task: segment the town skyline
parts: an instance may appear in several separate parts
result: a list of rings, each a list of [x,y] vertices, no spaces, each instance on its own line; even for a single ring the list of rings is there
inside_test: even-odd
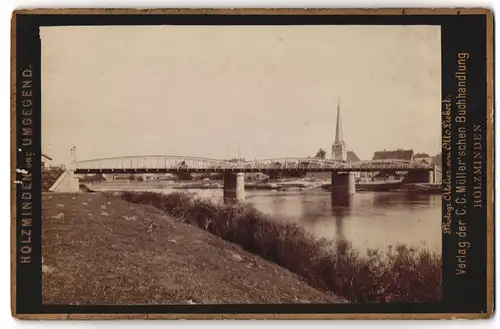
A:
[[[41,29],[42,55],[42,150],[60,164],[70,163],[72,158],[70,150],[75,145],[77,160],[118,156],[163,155],[193,156],[222,159],[240,157],[255,159],[282,157],[313,157],[321,147],[329,159],[334,138],[337,100],[340,96],[345,144],[363,160],[369,160],[377,150],[409,149],[434,156],[440,152],[441,127],[440,70],[440,27],[357,26],[277,27],[212,27],[208,29],[185,27],[53,27]]]

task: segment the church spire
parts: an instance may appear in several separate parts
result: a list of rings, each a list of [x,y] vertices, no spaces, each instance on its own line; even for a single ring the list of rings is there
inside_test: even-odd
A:
[[[343,143],[343,137],[341,120],[340,113],[340,100],[338,97],[337,112],[337,113],[336,132],[334,144],[339,144]]]
[[[337,118],[336,129],[335,140],[332,146],[332,159],[342,161],[346,161],[347,159],[347,154],[346,145],[343,140],[343,136],[341,119],[340,110],[340,100],[338,97],[337,110]]]

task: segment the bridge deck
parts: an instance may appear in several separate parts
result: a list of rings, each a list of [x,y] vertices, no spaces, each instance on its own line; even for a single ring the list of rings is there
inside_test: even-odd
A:
[[[217,169],[199,168],[201,169],[193,168],[184,169],[168,168],[127,168],[123,169],[103,168],[98,169],[88,168],[79,168],[75,169],[75,174],[95,174],[99,173],[112,174],[142,174],[149,173],[153,174],[158,173],[170,173],[174,174],[179,173],[212,173],[241,172],[246,173],[269,172],[304,172],[302,173],[311,172],[393,172],[424,171],[430,171],[433,169],[425,168],[403,168],[399,169],[389,168],[320,168],[298,169],[281,169],[237,168],[226,169],[222,168]]]
[[[94,173],[120,173],[124,174],[143,173],[174,173],[187,172],[191,173],[202,172],[244,172],[248,173],[253,172],[387,172],[430,171],[434,168],[429,165],[413,161],[391,160],[365,161],[351,162],[328,159],[300,158],[280,158],[233,162],[217,159],[174,156],[135,156],[131,157],[125,157],[96,159],[76,162],[67,167],[79,174]]]

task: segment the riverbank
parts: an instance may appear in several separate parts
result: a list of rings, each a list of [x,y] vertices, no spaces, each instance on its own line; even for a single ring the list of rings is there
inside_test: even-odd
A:
[[[276,222],[247,204],[232,206],[217,204],[182,193],[163,194],[147,192],[125,192],[122,197],[128,201],[139,204],[151,204],[171,215],[178,221],[193,224],[225,239],[241,246],[246,250],[280,265],[301,276],[309,284],[323,291],[330,291],[353,302],[411,302],[422,301],[431,302],[440,300],[442,289],[442,269],[441,256],[425,250],[419,251],[400,245],[388,250],[369,250],[366,255],[361,255],[353,250],[350,245],[344,243],[333,246],[330,241],[317,239],[295,225]]]
[[[99,191],[107,191],[111,190],[120,191],[144,189],[165,188],[169,188],[182,190],[199,189],[223,189],[223,180],[195,180],[187,181],[157,180],[134,181],[126,180],[117,180],[115,181],[108,181],[85,183],[85,185],[94,190]],[[245,181],[245,190],[272,190],[295,189],[319,188],[324,182],[312,179],[282,179],[284,180],[267,181],[269,182],[259,181]]]
[[[179,222],[152,205],[131,203],[111,194],[91,193],[65,194],[43,193],[43,256],[42,297],[45,304],[209,304],[232,303],[338,303],[346,300],[318,290],[306,284],[301,277],[274,263],[246,251],[241,247],[195,226]]]

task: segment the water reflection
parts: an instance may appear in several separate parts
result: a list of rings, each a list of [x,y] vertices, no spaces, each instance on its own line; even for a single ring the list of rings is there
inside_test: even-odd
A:
[[[324,220],[325,218],[325,214],[328,212],[329,206],[324,200],[318,200],[314,194],[308,193],[303,193],[300,197],[300,203],[303,205],[302,210],[303,210],[301,215],[302,221],[313,223]]]
[[[313,190],[304,192],[292,193],[276,193],[272,195],[264,195],[254,194],[247,200],[255,205],[258,210],[271,214],[275,220],[297,223],[313,234],[330,239],[334,242],[339,252],[344,251],[346,243],[350,244],[361,253],[365,255],[367,248],[386,249],[391,245],[402,243],[414,247],[427,248],[437,252],[441,251],[441,200],[439,195],[412,195],[404,193],[376,192],[368,192],[358,193],[351,197],[332,198],[330,193],[326,192]]]
[[[344,222],[349,213],[354,209],[354,196],[348,196],[344,197],[338,196],[332,196],[329,198],[318,199],[317,195],[312,193],[303,193],[296,197],[302,205],[302,211],[299,222],[311,227],[318,226],[322,226],[324,222],[334,222],[334,234],[333,238],[338,253],[345,254],[347,242],[344,232]]]
[[[404,206],[407,211],[414,211],[419,209],[423,205],[432,203],[433,195],[424,194],[404,193],[394,193],[380,192],[374,194],[373,201],[373,206],[380,208]]]
[[[339,255],[343,255],[346,253],[347,241],[344,234],[344,221],[350,211],[353,207],[354,202],[354,196],[343,196],[345,197],[331,195],[331,213],[335,220],[335,224],[336,234],[335,239],[336,253]]]

